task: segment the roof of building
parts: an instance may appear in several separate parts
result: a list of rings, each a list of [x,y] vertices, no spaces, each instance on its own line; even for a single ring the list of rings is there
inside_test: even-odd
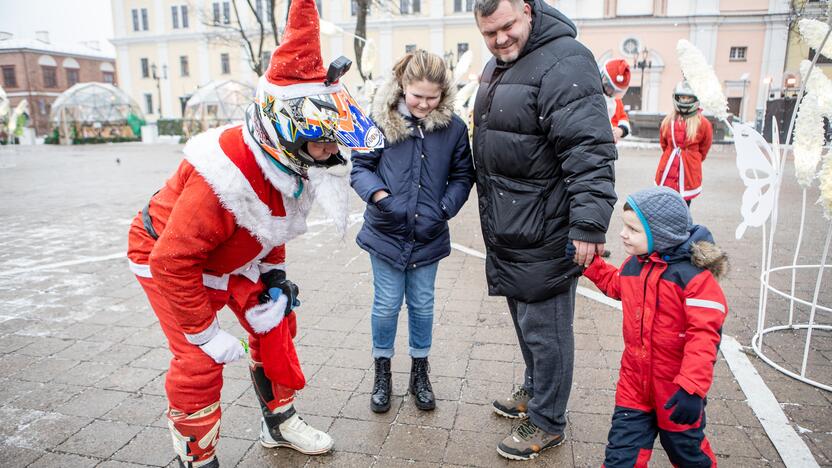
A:
[[[0,40],[0,53],[12,51],[24,50],[78,57],[83,57],[102,60],[115,60],[114,56],[83,44],[57,44],[49,43],[34,39],[18,38],[9,38],[11,39]]]

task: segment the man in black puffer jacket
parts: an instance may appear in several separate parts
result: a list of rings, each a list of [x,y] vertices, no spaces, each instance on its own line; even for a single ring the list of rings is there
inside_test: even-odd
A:
[[[525,385],[510,397],[493,402],[495,411],[506,417],[530,418],[498,445],[499,454],[512,459],[533,459],[540,451],[563,443],[566,407],[571,387],[574,355],[573,319],[576,287],[581,268],[603,251],[606,230],[616,199],[614,188],[614,163],[616,152],[596,62],[591,52],[576,40],[576,28],[570,20],[542,0],[477,0],[474,9],[478,27],[494,57],[485,67],[474,110],[474,153],[481,224],[487,252],[486,269],[489,294],[506,296],[526,365]],[[573,243],[577,251],[575,262],[565,256],[567,242]]]

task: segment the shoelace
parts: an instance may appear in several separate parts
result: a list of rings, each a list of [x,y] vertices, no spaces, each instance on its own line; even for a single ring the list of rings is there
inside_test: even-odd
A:
[[[519,426],[516,431],[517,435],[521,437],[523,440],[527,440],[531,438],[535,434],[537,430],[536,426],[532,423],[530,421],[526,421]]]
[[[429,380],[426,375],[430,373],[430,366],[429,361],[425,360],[423,361],[417,361],[415,366],[416,376],[416,385],[426,387],[428,390],[433,391]]]
[[[521,386],[519,389],[512,394],[512,400],[517,401],[522,399],[525,397],[529,396],[529,395],[525,388]]]

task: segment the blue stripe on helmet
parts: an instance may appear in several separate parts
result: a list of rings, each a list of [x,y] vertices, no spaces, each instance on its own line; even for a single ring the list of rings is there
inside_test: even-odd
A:
[[[639,219],[645,229],[645,233],[647,237],[648,247],[648,254],[653,251],[653,236],[646,218],[638,206],[634,199],[630,196],[627,197],[627,202],[633,210]]]

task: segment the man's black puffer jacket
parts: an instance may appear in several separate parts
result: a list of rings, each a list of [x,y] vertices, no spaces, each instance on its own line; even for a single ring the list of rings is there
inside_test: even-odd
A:
[[[485,67],[474,110],[474,153],[481,224],[487,250],[486,271],[490,295],[502,295],[525,302],[540,302],[567,290],[573,278],[580,275],[580,269],[564,254],[567,241],[571,239],[597,243],[603,242],[616,198],[614,187],[614,161],[617,157],[597,66],[592,53],[575,39],[575,25],[557,10],[541,0],[527,1],[532,7],[532,30],[528,41],[516,62],[505,64],[493,58]]]

